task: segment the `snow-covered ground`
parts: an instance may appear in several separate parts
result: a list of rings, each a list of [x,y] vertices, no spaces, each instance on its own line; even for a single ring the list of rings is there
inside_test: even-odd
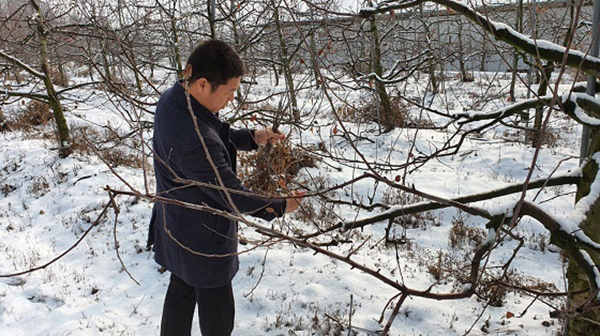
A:
[[[138,198],[117,198],[120,211],[116,225],[114,209],[70,253],[44,269],[24,275],[0,279],[0,335],[157,335],[169,273],[161,273],[145,247],[151,204]],[[41,137],[42,131],[53,132],[49,125],[34,132],[13,131],[0,133],[0,274],[10,274],[45,264],[73,245],[93,223],[109,199],[104,188],[127,189],[115,172],[143,193],[145,187],[142,169],[123,166],[110,168],[94,155],[76,153],[65,160],[57,158],[53,136]],[[241,269],[234,281],[236,297],[236,335],[347,335],[349,324],[356,335],[373,335],[384,328],[394,307],[383,308],[399,292],[346,264],[289,243],[265,246],[241,254]],[[442,280],[431,289],[435,292],[450,292],[460,286],[452,274],[460,274],[472,256],[474,244],[463,240],[459,246],[450,246],[449,237],[453,224],[462,221],[485,239],[484,221],[450,209],[431,212],[417,226],[395,227],[394,235],[406,237],[407,243],[394,246],[381,242],[387,222],[339,235],[352,241],[329,249],[345,255],[367,239],[366,244],[352,258],[414,289],[426,289],[435,283],[434,267],[442,268]],[[549,312],[562,306],[564,302],[508,291],[498,308],[474,296],[468,299],[441,301],[408,296],[391,328],[391,335],[463,335],[470,329],[472,334],[517,335],[556,335],[562,322],[549,317]],[[407,184],[440,197],[466,196],[524,181],[535,149],[522,143],[523,135],[501,125],[478,137],[468,138],[459,154],[431,161],[407,176]],[[557,249],[548,245],[548,237],[540,223],[524,219],[515,232],[526,239],[510,268],[511,277],[526,285],[558,291],[565,291],[564,267]],[[378,136],[376,124],[346,122],[347,128],[367,139],[355,141],[358,148],[369,160],[404,164],[416,133],[417,144],[413,153],[429,152],[446,142],[452,131],[400,129]],[[556,141],[542,148],[532,179],[568,174],[578,167],[579,126],[557,113],[550,125]],[[506,88],[508,77],[492,80],[481,74],[472,84],[448,80],[441,94],[433,99],[432,107],[453,112],[488,112],[507,104],[506,95],[483,105],[477,102],[484,92]],[[345,139],[335,135],[333,118],[323,104],[312,128],[301,132],[296,127],[291,134],[291,142],[314,148],[322,141],[328,153],[347,159],[359,159]],[[68,111],[67,118],[73,124],[97,129],[106,124],[125,131],[128,126],[99,93]],[[317,167],[304,169],[299,179],[321,178],[325,185],[334,185],[360,175],[364,170],[326,158]],[[535,201],[552,214],[567,217],[574,204],[573,186],[545,188]],[[373,202],[392,200],[396,206],[404,198],[380,185],[364,180],[333,195],[348,200],[350,195],[366,203],[374,195]],[[488,267],[491,273],[510,258],[519,241],[508,239],[491,254]],[[380,210],[369,211],[336,205],[329,217],[349,221],[374,215]],[[313,232],[315,223],[289,218],[274,221],[272,226]],[[487,209],[501,208],[519,198],[517,194],[476,204]],[[317,91],[304,91],[299,98],[304,110],[310,110],[319,95]],[[266,95],[273,85],[268,78],[262,78],[253,95]],[[408,85],[411,96],[422,97],[424,88],[417,83]],[[116,253],[115,229],[121,259],[139,285],[129,278]],[[15,104],[4,109],[8,119],[24,106]],[[260,238],[252,229],[242,227],[242,236]],[[403,170],[384,172],[391,180]],[[409,114],[417,116],[420,109],[408,107]],[[441,124],[441,117],[430,114],[431,121]],[[532,200],[539,190],[532,190],[527,197]],[[347,93],[350,99],[360,99],[355,93]],[[150,192],[155,188],[150,174]],[[518,98],[526,97],[522,87]],[[195,325],[193,335],[200,335]]]

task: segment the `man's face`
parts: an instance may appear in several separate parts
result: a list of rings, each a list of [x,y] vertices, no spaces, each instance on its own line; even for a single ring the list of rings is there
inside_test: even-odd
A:
[[[231,79],[225,84],[219,86],[216,90],[212,91],[212,86],[205,78],[201,78],[192,84],[191,93],[202,105],[215,114],[226,107],[229,102],[234,100],[235,94],[240,85],[241,76]]]

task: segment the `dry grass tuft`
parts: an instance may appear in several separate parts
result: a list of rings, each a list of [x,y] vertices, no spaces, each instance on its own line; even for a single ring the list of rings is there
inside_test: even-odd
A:
[[[464,219],[460,211],[452,220],[452,226],[449,235],[449,243],[452,248],[463,248],[472,245],[476,247],[480,246],[483,242],[485,238],[485,231],[481,229],[466,226]]]
[[[143,168],[142,160],[140,155],[132,154],[131,146],[126,145],[131,141],[135,141],[112,130],[106,129],[103,133],[91,127],[85,126],[80,126],[72,129],[71,133],[72,139],[72,149],[76,152],[88,155],[97,155],[106,163],[112,167],[122,166],[136,168]]]
[[[21,111],[16,115],[14,119],[7,121],[6,122],[10,130],[20,130],[25,132],[29,132],[38,126],[45,126],[53,120],[53,116],[48,105],[44,103],[36,101],[32,101],[26,104],[23,102]]]

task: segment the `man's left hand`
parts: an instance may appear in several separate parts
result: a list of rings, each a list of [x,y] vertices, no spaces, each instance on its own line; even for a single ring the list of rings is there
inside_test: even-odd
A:
[[[255,140],[258,144],[262,144],[263,145],[269,143],[274,144],[284,139],[285,139],[285,135],[280,131],[279,130],[275,131],[273,131],[271,127],[269,127],[264,129],[255,131]]]

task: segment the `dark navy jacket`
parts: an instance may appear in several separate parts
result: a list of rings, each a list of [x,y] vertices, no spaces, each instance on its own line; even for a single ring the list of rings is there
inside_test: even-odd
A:
[[[154,247],[155,261],[194,287],[211,288],[224,286],[230,283],[239,268],[237,253],[237,223],[225,217],[156,200],[151,219],[148,245]],[[208,206],[215,209],[233,212],[224,192],[209,187],[195,186],[173,181],[176,177],[215,185],[219,185],[215,172],[201,143],[186,103],[185,90],[177,83],[163,93],[158,103],[155,114],[153,146],[157,196]],[[258,148],[250,130],[235,130],[191,97],[193,112],[201,134],[208,148],[211,157],[225,186],[230,189],[245,190],[236,174],[236,149],[249,150]],[[245,214],[270,220],[277,216],[282,216],[285,211],[285,200],[272,200],[252,195],[229,193],[239,211]]]

